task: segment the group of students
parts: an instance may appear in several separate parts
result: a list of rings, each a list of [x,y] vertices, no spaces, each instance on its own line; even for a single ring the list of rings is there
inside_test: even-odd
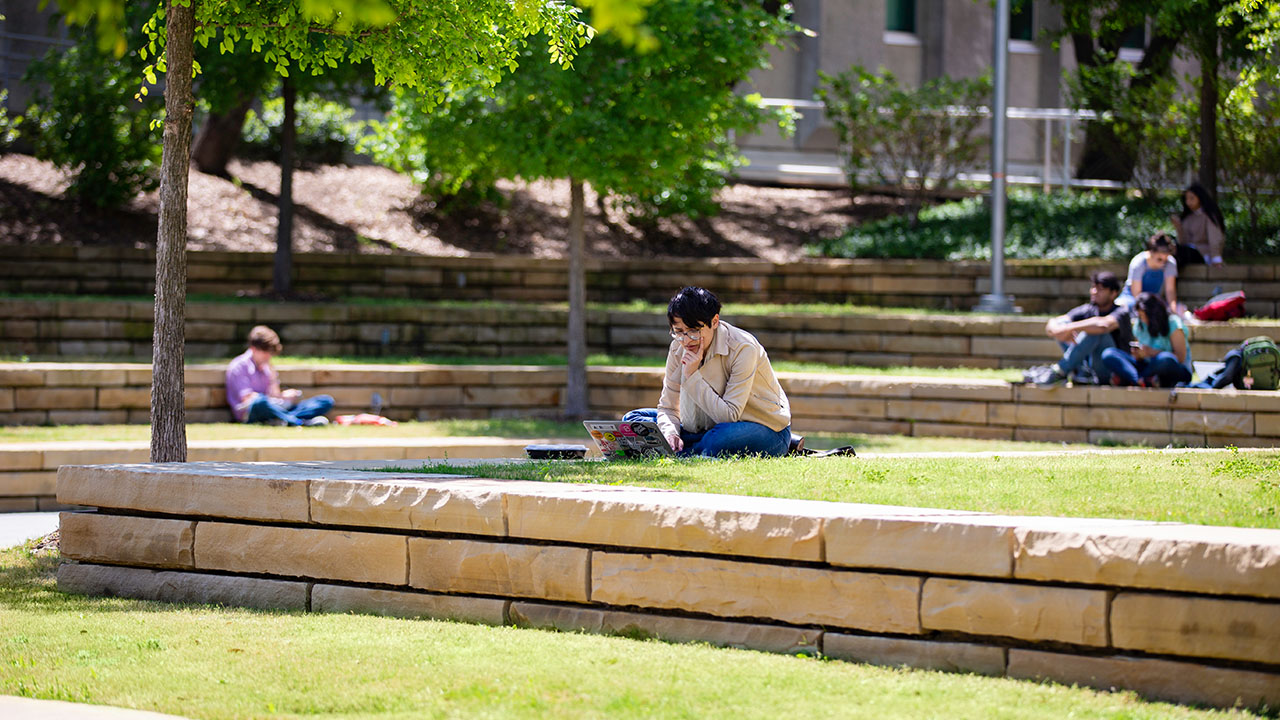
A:
[[[1024,380],[1042,386],[1050,386],[1071,381],[1078,384],[1109,384],[1121,386],[1222,388],[1231,385],[1245,387],[1241,347],[1228,352],[1221,369],[1193,385],[1194,369],[1187,320],[1191,317],[1177,295],[1178,268],[1193,264],[1221,265],[1224,231],[1221,211],[1206,190],[1194,183],[1183,193],[1183,212],[1170,217],[1179,234],[1178,242],[1161,232],[1147,240],[1147,249],[1132,258],[1124,284],[1112,273],[1104,271],[1093,273],[1089,302],[1047,322],[1045,330],[1064,350],[1059,362],[1026,370]]]
[[[1028,380],[1047,385],[1068,381],[1171,387],[1188,383],[1192,378],[1191,350],[1176,293],[1177,264],[1199,262],[1222,264],[1222,215],[1204,189],[1193,184],[1183,195],[1183,213],[1172,218],[1183,242],[1176,244],[1164,233],[1150,238],[1147,249],[1130,262],[1128,281],[1122,285],[1113,272],[1094,273],[1090,302],[1047,322],[1046,332],[1061,343],[1065,353],[1058,363],[1028,370]],[[698,287],[684,287],[669,301],[667,315],[671,339],[658,407],[633,410],[622,418],[629,421],[653,420],[678,455],[718,456],[748,454],[770,456],[786,455],[792,444],[790,405],[764,349],[754,336],[720,319],[721,303],[711,291]],[[248,349],[227,367],[227,400],[237,420],[301,426],[322,424],[334,400],[325,394],[304,400],[296,390],[282,390],[270,359],[282,349],[278,335],[268,327],[258,326],[250,332]]]

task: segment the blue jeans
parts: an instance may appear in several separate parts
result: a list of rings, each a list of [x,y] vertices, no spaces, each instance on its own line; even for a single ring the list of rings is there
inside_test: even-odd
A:
[[[763,424],[747,421],[718,423],[706,431],[695,433],[679,429],[684,448],[676,454],[682,457],[696,456],[717,457],[740,455],[782,456],[788,453],[791,437],[790,426],[775,432]],[[658,409],[646,408],[629,411],[622,417],[623,421],[657,421]]]
[[[1172,352],[1162,351],[1154,357],[1138,359],[1122,351],[1113,348],[1103,352],[1103,361],[1112,373],[1120,377],[1122,385],[1138,385],[1140,380],[1158,377],[1161,387],[1171,388],[1191,381],[1192,373],[1177,358]]]
[[[1105,382],[1106,368],[1102,362],[1103,351],[1115,348],[1114,340],[1109,332],[1090,334],[1079,332],[1075,343],[1058,342],[1065,352],[1058,364],[1064,373],[1071,373],[1083,367],[1092,370],[1099,378],[1100,382]]]
[[[290,406],[285,401],[260,394],[252,401],[247,411],[246,423],[260,423],[279,420],[290,426],[302,425],[308,420],[325,414],[333,407],[334,401],[332,397],[327,395],[319,395],[302,400],[296,405]]]

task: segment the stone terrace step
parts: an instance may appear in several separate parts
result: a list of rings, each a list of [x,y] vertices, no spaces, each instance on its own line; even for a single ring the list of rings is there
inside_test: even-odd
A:
[[[456,356],[487,357],[564,354],[567,341],[567,311],[547,306],[443,307],[436,305],[271,304],[191,303],[187,303],[186,352],[189,358],[229,358],[241,352],[250,326],[268,324],[280,333],[288,352],[297,355],[362,357],[395,356]],[[832,315],[781,313],[770,315],[726,315],[726,319],[757,335],[774,359],[829,363],[834,365],[1019,368],[1050,361],[1061,353],[1043,331],[1046,316],[1022,317],[958,314],[885,313]],[[151,302],[0,299],[0,355],[47,357],[111,357],[150,360],[153,310]],[[592,310],[586,319],[589,351],[625,356],[664,357],[670,338],[662,313]],[[1280,337],[1280,322],[1260,325],[1219,322],[1192,328],[1193,356],[1202,360],[1216,360],[1242,340],[1253,335]],[[1078,288],[1063,290],[1078,300],[1087,294],[1087,280]]]
[[[1153,698],[1226,707],[1280,704],[1280,531],[1107,519],[1010,516],[947,510],[664,491],[640,488],[370,472],[351,463],[201,464],[65,467],[59,473],[57,497],[98,511],[62,514],[58,587],[65,592],[187,603],[215,603],[308,612],[352,612],[654,637],[856,661],[1130,689]]]

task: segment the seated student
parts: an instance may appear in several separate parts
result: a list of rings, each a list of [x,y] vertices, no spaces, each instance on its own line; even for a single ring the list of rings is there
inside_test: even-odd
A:
[[[1169,216],[1177,234],[1177,263],[1182,269],[1194,264],[1222,265],[1225,223],[1220,209],[1207,189],[1198,182],[1194,182],[1182,193],[1182,211]]]
[[[1091,276],[1090,302],[1079,306],[1063,315],[1050,319],[1045,326],[1046,334],[1058,341],[1064,352],[1062,359],[1052,365],[1034,367],[1026,371],[1024,380],[1044,386],[1056,385],[1072,377],[1076,383],[1107,382],[1110,374],[1101,360],[1103,350],[1110,348],[1128,349],[1132,336],[1130,309],[1114,304],[1121,290],[1119,279],[1112,272],[1098,271]]]
[[[1113,384],[1125,386],[1158,387],[1170,388],[1190,382],[1193,374],[1191,353],[1184,322],[1177,314],[1171,313],[1159,296],[1145,292],[1138,296],[1134,309],[1139,321],[1134,326],[1135,339],[1128,353],[1115,348],[1104,350],[1102,354],[1103,361],[1113,374]]]
[[[293,426],[311,426],[328,424],[325,414],[333,407],[333,398],[327,395],[319,395],[302,401],[300,391],[295,389],[281,391],[277,372],[271,364],[271,358],[282,350],[280,339],[273,330],[265,326],[255,326],[249,333],[247,351],[232,360],[226,371],[226,390],[228,403],[236,420],[247,423],[276,423]]]
[[[1178,270],[1177,262],[1172,256],[1175,251],[1175,244],[1169,236],[1163,233],[1158,233],[1147,240],[1147,250],[1136,254],[1130,262],[1125,286],[1116,303],[1123,306],[1133,306],[1136,297],[1142,293],[1147,292],[1162,296],[1168,307],[1175,312],[1183,311],[1178,304],[1176,285]]]
[[[754,336],[719,319],[721,304],[713,293],[700,287],[684,287],[670,301],[667,313],[672,338],[658,407],[629,411],[623,421],[655,420],[672,448],[683,456],[719,456],[748,454],[778,456],[787,454],[791,436],[789,402],[774,373],[766,352]]]

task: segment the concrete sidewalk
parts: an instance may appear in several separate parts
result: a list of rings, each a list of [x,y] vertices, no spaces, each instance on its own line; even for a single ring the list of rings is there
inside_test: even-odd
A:
[[[56,720],[66,718],[73,718],[77,720],[186,720],[182,717],[153,712],[50,700],[42,700],[0,695],[0,716],[8,720]]]
[[[28,540],[41,537],[50,533],[58,528],[59,520],[59,512],[48,512],[10,513],[0,514],[0,548],[6,548],[22,544]],[[0,699],[0,717],[13,717],[4,713],[4,705]]]

